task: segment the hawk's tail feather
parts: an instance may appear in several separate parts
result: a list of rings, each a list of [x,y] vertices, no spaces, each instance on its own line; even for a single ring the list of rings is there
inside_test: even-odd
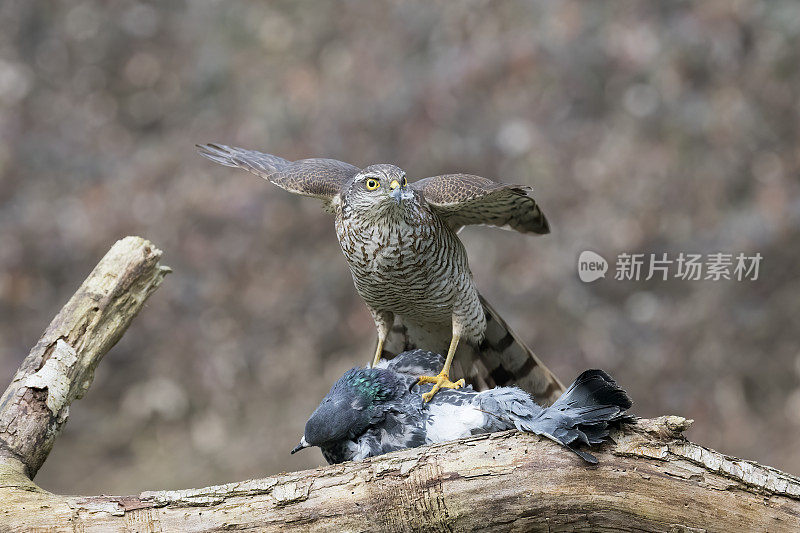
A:
[[[479,376],[491,386],[499,386],[516,385],[532,394],[538,401],[549,404],[555,401],[564,390],[564,387],[557,378],[511,329],[508,325],[483,296],[479,296],[485,312],[487,323],[486,331],[483,339],[477,348],[477,358],[488,375]]]
[[[483,390],[498,386],[516,385],[531,394],[544,405],[552,404],[565,389],[556,377],[510,328],[489,303],[481,295],[480,299],[487,321],[484,338],[477,346],[464,342],[460,343],[453,364],[453,375],[466,377],[476,390]],[[397,318],[383,347],[383,357],[389,358],[404,351],[419,348],[445,354],[453,331],[450,324],[420,324],[401,321]]]

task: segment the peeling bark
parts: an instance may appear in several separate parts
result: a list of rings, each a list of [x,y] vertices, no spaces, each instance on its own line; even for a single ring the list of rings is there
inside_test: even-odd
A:
[[[98,264],[81,286],[50,324],[39,341],[26,358],[0,400],[0,461],[20,461],[24,466],[26,475],[32,479],[45,460],[68,417],[70,404],[74,399],[82,397],[92,382],[95,368],[105,354],[121,337],[150,294],[160,285],[169,268],[158,264],[162,252],[140,237],[128,237],[117,242]]]

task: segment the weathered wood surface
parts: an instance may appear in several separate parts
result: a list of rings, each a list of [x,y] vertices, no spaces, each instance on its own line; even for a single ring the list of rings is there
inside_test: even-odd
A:
[[[140,237],[128,237],[117,242],[102,259],[73,296],[52,321],[39,341],[27,356],[0,400],[0,462],[21,462],[27,475],[32,478],[43,464],[68,416],[70,403],[83,395],[91,384],[95,368],[105,354],[121,337],[150,294],[159,286],[169,268],[158,265],[162,252]]]
[[[507,432],[429,447],[407,450],[364,461],[199,489],[151,492],[125,497],[63,497],[43,492],[22,476],[0,478],[0,520],[8,531],[29,531],[32,525],[51,531],[223,531],[232,530],[285,531],[291,528],[306,531],[517,531],[800,531],[800,480],[770,468],[728,457],[687,441],[679,434],[688,424],[680,417],[661,417],[615,433],[613,442],[599,450],[599,465],[591,468],[563,448],[532,435]]]
[[[687,441],[681,434],[690,422],[676,416],[643,421],[613,433],[613,440],[596,452],[601,463],[590,467],[562,447],[533,435],[506,432],[423,448],[406,450],[365,461],[198,489],[148,492],[133,496],[60,496],[44,491],[31,480],[47,456],[67,416],[70,402],[84,393],[103,354],[119,339],[132,319],[169,269],[159,265],[160,251],[143,239],[128,237],[115,245],[58,315],[22,365],[0,402],[0,532],[215,531],[246,529],[261,531],[482,531],[800,531],[800,479],[768,467],[729,457]]]

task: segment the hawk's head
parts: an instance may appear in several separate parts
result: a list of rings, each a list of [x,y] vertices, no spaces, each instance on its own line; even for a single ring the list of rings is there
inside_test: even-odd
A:
[[[352,440],[363,434],[369,426],[381,422],[390,408],[392,402],[402,396],[406,390],[406,386],[396,373],[390,370],[377,368],[353,368],[347,372],[337,381],[306,423],[304,435],[300,443],[291,453],[306,447],[315,446],[324,447],[345,439]]]
[[[342,198],[354,209],[377,216],[382,216],[394,213],[402,213],[415,199],[415,194],[408,186],[405,171],[391,164],[373,164],[356,174],[345,190]]]

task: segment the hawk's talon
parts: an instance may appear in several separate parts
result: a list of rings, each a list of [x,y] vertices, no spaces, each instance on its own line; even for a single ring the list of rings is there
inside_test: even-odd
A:
[[[441,388],[458,389],[465,386],[465,381],[463,378],[455,382],[450,381],[448,373],[443,372],[435,376],[419,376],[417,384],[430,383],[434,384],[432,390],[422,395],[423,401],[427,404]]]

